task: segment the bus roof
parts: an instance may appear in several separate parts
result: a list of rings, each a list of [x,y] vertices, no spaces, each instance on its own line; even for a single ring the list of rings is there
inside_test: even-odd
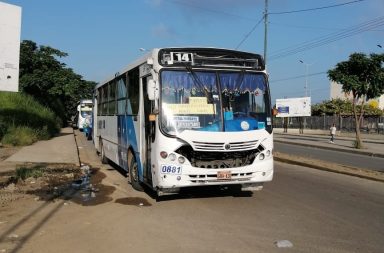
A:
[[[134,68],[139,66],[147,61],[147,59],[151,57],[153,53],[154,50],[157,50],[155,49],[153,49],[153,50],[147,53],[143,56],[137,59],[133,62],[129,64],[121,70],[117,72],[112,76],[111,76],[103,81],[98,83],[95,88],[96,89],[106,83],[112,80],[117,76],[118,76],[122,73],[124,73]]]
[[[93,104],[93,100],[91,99],[80,99],[79,104]]]
[[[211,47],[167,47],[163,48],[155,48],[148,52],[144,55],[133,62],[129,64],[121,70],[103,81],[98,83],[95,88],[96,89],[108,82],[111,81],[121,74],[126,72],[147,62],[148,59],[156,55],[161,51],[179,50],[207,52],[211,50],[215,50],[219,52],[226,53],[237,53],[247,55],[251,55],[257,58],[262,62],[261,64],[264,69],[264,63],[261,55],[254,53],[243,51],[236,50],[232,49],[219,48]]]

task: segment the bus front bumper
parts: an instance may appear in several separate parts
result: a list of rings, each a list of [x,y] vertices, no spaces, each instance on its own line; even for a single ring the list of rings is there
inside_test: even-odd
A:
[[[272,181],[273,176],[273,158],[268,159],[248,166],[234,168],[216,169],[198,168],[187,165],[179,166],[182,172],[178,173],[172,173],[172,169],[167,170],[161,170],[162,166],[170,166],[168,165],[160,165],[160,174],[157,175],[157,185],[153,185],[159,191],[165,194],[171,193],[176,193],[183,187],[203,186],[220,185],[241,185],[243,190],[260,190],[264,182]]]

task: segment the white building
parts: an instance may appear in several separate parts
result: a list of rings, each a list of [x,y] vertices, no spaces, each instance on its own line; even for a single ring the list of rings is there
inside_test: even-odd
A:
[[[19,69],[20,47],[21,18],[21,7],[1,2],[0,1],[0,91],[12,91],[17,92],[19,83]]]
[[[348,99],[350,100],[353,98],[351,94],[346,93],[342,91],[342,85],[339,84],[335,82],[331,81],[330,86],[330,99],[335,99],[339,98],[344,100]],[[378,103],[379,108],[383,110],[384,108],[384,94],[378,98],[375,99]]]

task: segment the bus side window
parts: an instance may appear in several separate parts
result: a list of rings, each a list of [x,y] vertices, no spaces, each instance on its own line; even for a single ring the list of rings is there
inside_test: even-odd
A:
[[[139,106],[139,68],[136,68],[128,72],[128,96],[127,109],[127,113],[131,115],[136,115],[138,114]]]
[[[108,114],[108,85],[104,85],[102,88],[102,102],[101,115],[103,115],[103,116]]]
[[[124,74],[117,79],[117,114],[120,115],[125,115],[126,111],[126,97],[127,95],[126,78]]]
[[[115,80],[114,80],[110,82],[108,86],[109,86],[109,98],[108,111],[108,115],[115,115],[116,113],[116,84]]]
[[[100,116],[102,115],[102,98],[103,100],[102,93],[102,88],[98,88],[98,92],[96,93],[98,93],[97,100],[98,101],[97,108],[97,115]]]

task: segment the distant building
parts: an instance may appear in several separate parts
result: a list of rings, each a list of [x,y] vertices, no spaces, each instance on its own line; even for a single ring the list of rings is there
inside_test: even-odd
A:
[[[343,92],[342,87],[343,86],[335,82],[331,81],[330,86],[330,99],[337,99],[337,98],[345,100],[352,100],[352,94]],[[384,108],[384,95],[383,95],[378,98],[372,100],[376,100],[378,103],[378,107],[383,110]]]

